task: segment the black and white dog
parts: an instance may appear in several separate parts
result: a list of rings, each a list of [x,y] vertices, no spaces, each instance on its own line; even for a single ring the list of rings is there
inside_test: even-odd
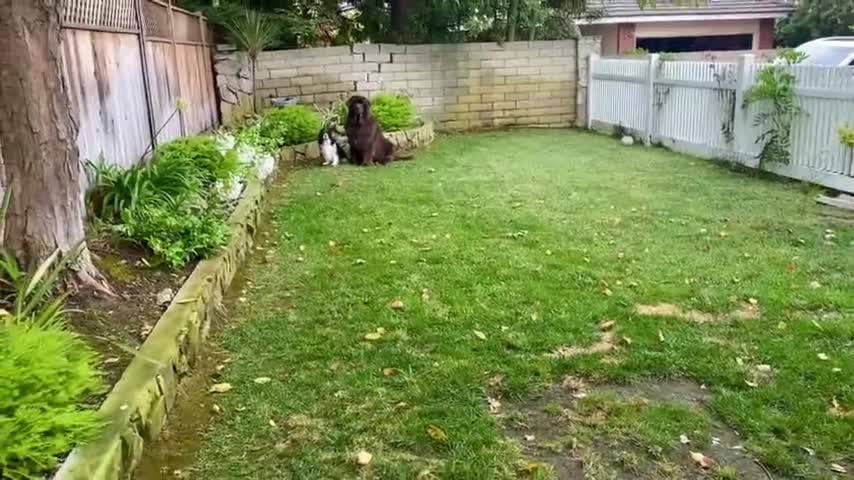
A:
[[[346,144],[346,137],[340,134],[337,130],[335,124],[326,124],[320,131],[318,137],[318,144],[320,148],[321,155],[324,161],[323,166],[329,165],[336,167],[343,161],[348,158],[347,152],[345,148]]]

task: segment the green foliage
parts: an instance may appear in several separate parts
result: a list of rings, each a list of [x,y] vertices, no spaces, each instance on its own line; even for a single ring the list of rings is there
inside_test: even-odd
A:
[[[810,40],[822,37],[851,35],[852,31],[850,26],[854,23],[854,0],[812,0],[796,3],[796,11],[787,18],[781,20],[777,26],[777,39],[780,44],[787,47],[795,47]]]
[[[847,124],[839,127],[837,131],[839,136],[840,142],[850,148],[854,148],[854,128]]]
[[[116,230],[126,238],[137,242],[150,250],[172,268],[179,268],[193,260],[211,255],[227,242],[231,232],[223,219],[225,213],[218,206],[190,197],[182,197],[173,201],[152,203],[122,212],[122,224],[115,226]]]
[[[224,23],[233,41],[240,49],[245,50],[251,59],[255,60],[260,52],[274,45],[277,39],[279,28],[274,18],[256,10],[246,9],[242,15],[236,15]]]
[[[757,77],[756,84],[746,93],[745,100],[748,104],[758,102],[765,104],[768,108],[754,116],[754,126],[763,126],[764,130],[756,139],[756,143],[762,143],[763,147],[759,155],[760,162],[772,161],[788,164],[790,160],[790,149],[792,124],[800,112],[795,95],[796,79],[791,70],[792,66],[801,62],[805,57],[803,53],[792,50],[786,50],[778,57],[783,62],[771,64],[761,69]]]
[[[371,102],[373,115],[384,130],[391,132],[408,128],[412,126],[415,122],[416,116],[416,111],[411,99],[404,95],[396,93],[383,93],[376,96]]]
[[[309,107],[302,105],[291,106],[271,109],[266,112],[260,123],[258,134],[268,139],[276,148],[310,142],[315,139],[322,126],[320,115]]]
[[[649,55],[649,52],[643,48],[638,47],[624,51],[621,55],[631,57],[640,57]]]
[[[97,165],[89,164],[94,171],[94,186],[88,195],[89,210],[97,217],[113,225],[113,229],[125,238],[149,249],[172,268],[178,268],[195,259],[207,256],[224,244],[228,237],[228,229],[215,184],[230,185],[242,167],[235,150],[222,154],[213,138],[198,136],[178,139],[160,147],[151,161],[125,170],[103,163]]]
[[[247,144],[260,149],[266,152],[275,153],[278,148],[277,142],[273,139],[261,135],[261,122],[257,121],[246,125],[235,133],[238,144],[242,143]]]
[[[190,162],[144,163],[138,164],[126,169],[100,161],[97,165],[87,161],[87,167],[93,175],[92,185],[87,193],[87,203],[90,214],[102,220],[111,221],[119,218],[123,210],[130,209],[145,203],[175,197],[202,188]]]
[[[2,315],[2,323],[8,326],[22,321],[37,326],[51,326],[61,323],[66,295],[51,299],[60,277],[74,256],[68,254],[63,260],[58,259],[61,251],[57,250],[40,264],[33,272],[26,272],[20,269],[18,260],[0,247],[0,306],[6,314]]]
[[[58,325],[46,326],[19,323],[0,327],[0,470],[4,479],[18,480],[40,478],[52,470],[60,458],[78,444],[88,441],[97,433],[100,424],[94,410],[81,408],[80,404],[88,397],[101,391],[102,387],[95,365],[94,353],[77,336]]]
[[[231,151],[224,154],[219,151],[216,142],[212,137],[202,136],[194,136],[177,139],[165,144],[158,149],[152,167],[156,169],[174,172],[179,172],[188,167],[190,168],[190,174],[199,180],[203,189],[209,188],[217,182],[229,183],[240,170],[240,163],[236,153]],[[187,190],[176,193],[183,193]]]
[[[60,251],[56,250],[49,256],[32,272],[27,272],[21,269],[18,259],[7,251],[0,237],[0,328],[23,322],[34,325],[47,327],[59,324],[64,311],[64,295],[56,299],[50,299],[58,284],[60,276],[76,257],[75,253],[70,253],[60,260]],[[7,190],[0,207],[0,225],[5,221],[5,217],[11,198],[11,190]],[[79,248],[74,248],[71,252],[76,252]]]

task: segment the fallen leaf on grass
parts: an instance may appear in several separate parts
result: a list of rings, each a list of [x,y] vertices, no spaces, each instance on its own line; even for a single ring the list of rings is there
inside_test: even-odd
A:
[[[608,320],[610,321],[604,321],[599,324],[599,329],[604,332],[608,331],[613,329],[613,328],[616,324],[616,322],[612,320]]]
[[[823,353],[818,353],[817,356],[819,360],[825,361],[829,360],[829,356]]]
[[[606,296],[612,296],[613,294],[613,293],[610,289],[606,288],[603,292]]]
[[[390,303],[390,308],[394,310],[402,310],[405,308],[404,303],[399,299],[397,299]]]
[[[487,397],[487,401],[489,406],[489,409],[491,413],[496,413],[500,410],[501,406],[501,402],[496,399],[491,397]]]
[[[366,466],[371,463],[373,456],[372,454],[364,450],[361,450],[356,454],[355,459],[357,464],[361,466]]]
[[[849,418],[854,417],[854,411],[844,408],[839,402],[835,396],[831,401],[832,407],[828,409],[828,414],[834,417],[841,418]]]
[[[847,469],[844,467],[840,465],[835,463],[831,463],[830,466],[831,471],[838,473],[844,474],[847,473]]]
[[[269,377],[258,377],[254,379],[254,383],[259,384],[266,384],[270,382],[271,382],[272,379]]]
[[[231,390],[232,388],[231,384],[227,383],[220,383],[212,386],[209,391],[211,393],[225,393]]]
[[[430,296],[429,291],[428,289],[424,289],[423,288],[421,297],[424,302],[428,301],[430,300]]]
[[[493,387],[495,387],[503,383],[505,376],[502,374],[496,374],[487,381],[488,386]]]
[[[681,434],[680,437],[680,443],[684,444],[688,444],[691,443],[689,438],[685,434]]]
[[[216,414],[220,414],[222,413],[222,409],[219,405],[215,404],[213,404],[211,408],[211,411]]]
[[[395,375],[398,371],[398,369],[389,367],[385,368],[383,368],[382,372],[384,376],[388,377],[389,376]]]
[[[528,442],[532,442],[535,440],[535,436],[533,435],[524,435],[524,439]]]
[[[277,428],[277,425],[275,421],[271,419],[270,419],[268,423],[271,427],[276,428]]]
[[[692,460],[700,466],[705,469],[709,469],[716,464],[715,460],[699,452],[694,452],[690,452]]]
[[[369,333],[364,336],[365,340],[371,341],[375,341],[380,339],[384,336],[385,332],[384,328],[380,327],[374,332]]]
[[[486,334],[485,334],[482,332],[477,330],[473,330],[473,334],[478,338],[481,340],[486,340],[487,338]]]
[[[428,425],[426,430],[428,435],[435,441],[441,443],[445,443],[447,440],[447,436],[445,432],[440,428],[434,425]]]
[[[665,342],[665,338],[662,331],[660,330],[658,330],[658,338],[661,343]]]
[[[815,456],[815,450],[811,448],[807,447],[800,447],[810,456]]]
[[[360,259],[356,259],[354,263],[356,265],[364,265],[367,263],[366,260],[359,258]]]

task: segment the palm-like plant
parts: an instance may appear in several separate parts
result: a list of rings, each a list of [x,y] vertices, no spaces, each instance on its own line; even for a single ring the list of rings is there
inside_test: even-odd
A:
[[[253,111],[257,114],[256,83],[256,68],[258,55],[275,43],[279,34],[279,28],[270,16],[253,10],[246,10],[244,14],[226,23],[226,27],[237,46],[245,51],[249,57],[251,66]]]

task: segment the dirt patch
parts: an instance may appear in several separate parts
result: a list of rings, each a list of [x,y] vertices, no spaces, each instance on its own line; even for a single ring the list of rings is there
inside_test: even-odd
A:
[[[647,382],[628,385],[589,385],[577,377],[567,377],[560,386],[555,386],[533,397],[513,402],[505,402],[502,414],[498,416],[506,435],[519,444],[524,455],[530,459],[529,469],[543,468],[559,479],[704,479],[716,472],[720,474],[738,474],[736,478],[750,480],[765,480],[769,477],[765,470],[743,446],[739,434],[710,416],[704,406],[712,399],[707,391],[694,383],[686,381]],[[655,416],[642,416],[646,408],[676,409],[705,419],[703,431],[684,431],[662,441],[656,435]],[[690,452],[701,453],[715,462],[715,466],[705,469],[698,465]],[[640,412],[637,418],[625,415],[625,411]],[[650,431],[648,441],[641,432]]]
[[[677,305],[666,303],[661,303],[652,305],[639,304],[635,306],[635,310],[639,315],[646,316],[671,317],[699,324],[726,321],[731,319],[748,320],[758,320],[761,316],[761,311],[757,305],[750,303],[741,303],[736,309],[729,313],[719,315],[692,309],[685,309]]]
[[[118,298],[108,298],[91,291],[81,291],[67,300],[67,308],[73,310],[65,316],[73,330],[79,333],[100,355],[101,367],[107,386],[115,384],[133,357],[132,352],[140,346],[168,305],[158,305],[157,294],[168,288],[176,293],[194,265],[189,265],[177,272],[170,272],[150,265],[145,253],[130,245],[112,245],[106,241],[98,239],[89,241],[89,248],[97,256],[96,264],[118,294]]]
[[[561,346],[552,352],[545,355],[550,358],[562,359],[569,358],[581,355],[588,355],[611,352],[616,348],[615,339],[616,338],[614,330],[617,322],[605,320],[599,324],[599,330],[603,333],[599,341],[586,347],[567,345]]]

